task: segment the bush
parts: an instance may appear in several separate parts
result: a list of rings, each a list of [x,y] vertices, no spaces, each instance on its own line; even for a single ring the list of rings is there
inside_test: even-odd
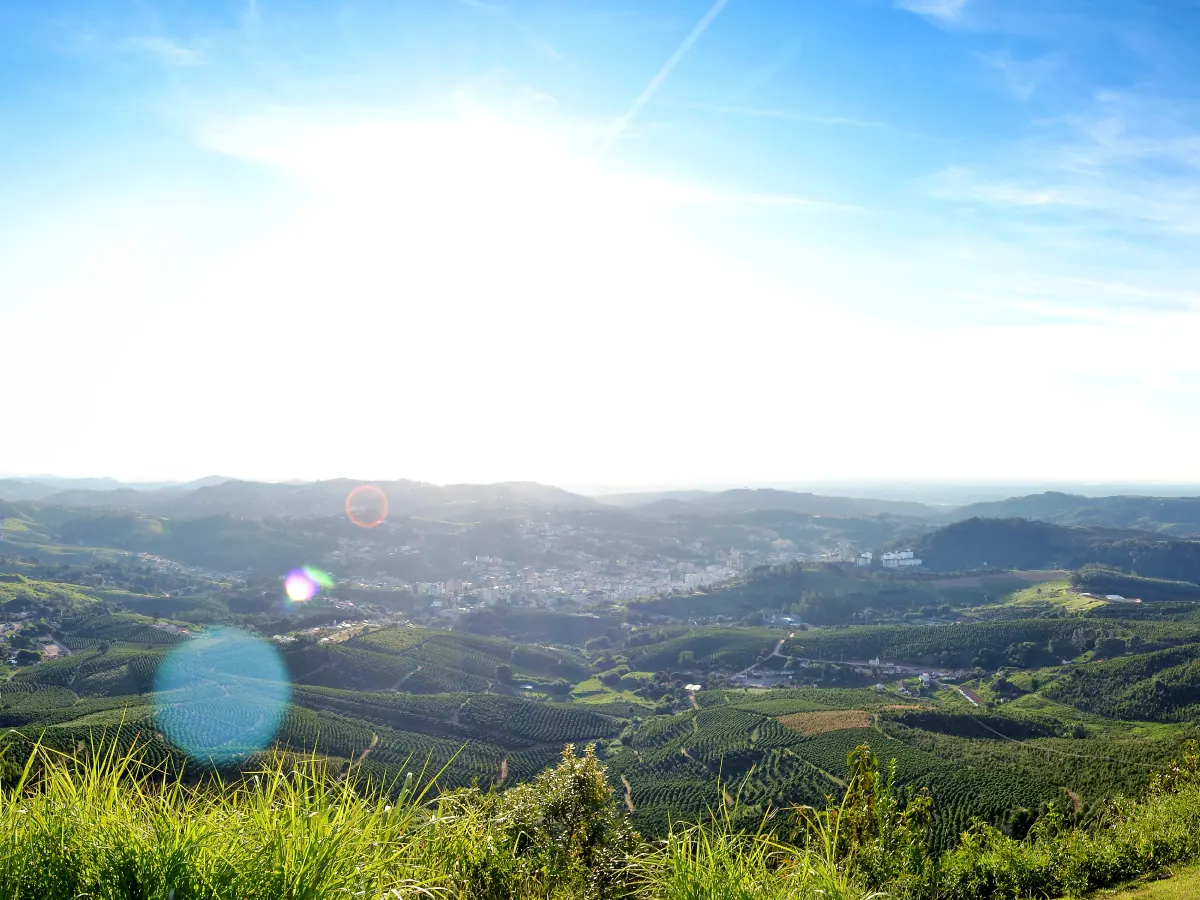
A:
[[[377,794],[338,761],[268,753],[238,781],[185,785],[164,765],[151,765],[144,750],[93,745],[74,755],[23,743],[10,732],[0,775],[0,897],[54,900],[84,896],[104,900],[159,896],[190,900],[362,897],[464,900],[864,900],[884,895],[895,900],[1003,900],[1076,896],[1200,857],[1200,754],[1194,746],[1153,780],[1145,800],[1114,802],[1083,829],[1076,816],[1049,804],[1038,817],[1028,808],[1013,811],[1007,834],[985,824],[971,824],[955,849],[938,857],[931,855],[929,798],[896,790],[894,772],[881,773],[874,753],[864,743],[850,753],[847,791],[839,804],[797,809],[790,841],[784,833],[788,817],[768,808],[757,820],[726,791],[717,791],[717,809],[703,822],[670,827],[660,842],[643,842],[614,801],[613,791],[591,747],[579,756],[568,746],[558,763],[529,782],[503,792],[473,788],[432,796],[432,780],[412,773]]]
[[[448,796],[439,816],[449,811],[457,829],[464,826],[473,839],[461,842],[459,874],[464,897],[498,898],[544,896],[576,896],[621,897],[633,890],[627,861],[641,850],[642,842],[626,818],[617,811],[612,790],[590,745],[581,757],[567,744],[558,765],[539,774],[535,780],[500,793],[483,794],[471,789]]]

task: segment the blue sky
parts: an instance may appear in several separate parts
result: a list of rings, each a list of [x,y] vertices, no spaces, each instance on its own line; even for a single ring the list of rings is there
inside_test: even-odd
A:
[[[1200,480],[1200,355],[1200,3],[1189,0],[824,0],[805,4],[746,0],[505,0],[118,2],[17,2],[0,8],[0,325],[10,382],[7,420],[21,422],[21,441],[5,446],[0,473],[107,474],[130,478],[359,476],[633,485],[858,478]]]

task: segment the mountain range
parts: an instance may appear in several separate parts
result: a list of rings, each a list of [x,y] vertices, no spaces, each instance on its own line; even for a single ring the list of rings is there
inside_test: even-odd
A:
[[[1200,533],[1200,497],[1173,497],[1126,495],[1102,497],[1090,497],[1059,492],[1046,492],[998,501],[971,504],[953,511],[949,518],[956,521],[973,518],[1026,518],[1066,525],[1090,525],[1153,531],[1171,535],[1186,536]]]
[[[660,520],[681,517],[720,518],[775,514],[814,518],[869,519],[884,517],[897,527],[911,527],[914,534],[934,527],[976,518],[997,519],[1021,518],[1057,524],[1127,529],[1180,537],[1200,534],[1200,497],[1121,495],[1096,497],[1052,491],[971,504],[950,509],[910,500],[833,496],[768,488],[755,489],[658,491],[593,497],[534,482],[438,485],[411,480],[375,482],[387,495],[391,512],[398,515],[473,521],[553,510],[578,510]],[[120,510],[178,518],[219,515],[249,518],[304,517],[340,514],[349,491],[363,482],[351,479],[304,482],[256,482],[213,476],[189,482],[127,484],[111,479],[69,479],[48,477],[37,479],[0,479],[0,501],[101,510]]]

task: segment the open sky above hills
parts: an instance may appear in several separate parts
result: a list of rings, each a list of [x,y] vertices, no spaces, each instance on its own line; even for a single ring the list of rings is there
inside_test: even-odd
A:
[[[805,479],[1200,480],[1200,359],[1194,352],[1200,248],[1200,6],[1166,0],[845,0],[808,5],[735,0],[443,0],[435,2],[224,0],[91,3],[6,3],[0,14],[0,323],[8,383],[3,470],[152,480],[222,473],[249,478],[331,478],[351,471],[452,483],[523,479],[570,485],[779,484]]]

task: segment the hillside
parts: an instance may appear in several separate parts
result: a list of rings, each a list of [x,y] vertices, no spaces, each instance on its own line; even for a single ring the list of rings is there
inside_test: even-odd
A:
[[[54,493],[58,489],[41,483],[19,479],[0,479],[0,501],[20,502],[25,501],[37,501]]]
[[[44,485],[0,481],[0,498],[52,505],[130,511],[169,517],[189,517],[225,515],[247,518],[301,517],[338,515],[342,510],[348,493],[363,482],[347,479],[302,483],[271,483],[212,478],[186,484],[140,489],[122,486],[101,490],[84,487],[51,490]],[[532,509],[588,509],[597,505],[594,500],[553,487],[521,482],[480,485],[435,485],[412,481],[383,481],[374,483],[387,494],[392,514],[469,520]]]
[[[753,826],[738,797],[728,796],[722,812],[694,826],[675,821],[666,841],[647,843],[627,816],[634,803],[613,789],[609,774],[592,753],[567,750],[527,784],[497,792],[477,786],[438,796],[431,772],[411,774],[387,792],[365,777],[365,766],[339,767],[320,757],[268,754],[248,764],[241,781],[161,783],[162,767],[149,743],[94,744],[65,755],[44,744],[24,743],[6,736],[4,790],[0,795],[0,890],[13,897],[67,898],[191,897],[199,900],[435,896],[456,900],[514,900],[531,897],[583,900],[859,900],[883,896],[920,900],[1007,900],[1013,896],[1071,897],[1193,862],[1200,856],[1200,839],[1192,825],[1200,808],[1200,773],[1193,753],[1156,776],[1156,790],[1144,800],[1122,803],[1120,817],[1088,823],[1067,808],[1051,808],[1052,825],[1018,837],[976,824],[943,853],[933,850],[929,826],[940,802],[923,791],[907,795],[880,773],[878,757],[868,745],[854,746],[833,775],[816,775],[830,784],[830,793],[802,818],[762,820],[754,837],[737,831],[740,822]]]
[[[1063,525],[1096,526],[1151,531],[1179,537],[1200,534],[1200,497],[1109,496],[1105,497],[1090,497],[1059,492],[1047,492],[997,501],[971,504],[953,511],[948,517],[952,522],[973,518],[1019,518],[1036,519]]]
[[[1150,578],[1200,583],[1200,541],[1164,538],[1139,532],[1094,526],[1063,526],[1041,521],[1017,518],[997,519],[973,518],[946,526],[921,536],[911,544],[916,555],[923,559],[925,568],[936,571],[999,569],[1080,568],[1089,564],[1110,566],[1125,572]]]
[[[929,519],[940,514],[934,507],[912,501],[882,500],[822,496],[814,494],[772,489],[735,489],[720,492],[680,491],[610,495],[597,498],[600,502],[624,507],[648,514],[695,514],[708,515],[751,512],[761,510],[784,511],[809,515],[851,517],[887,515]]]

